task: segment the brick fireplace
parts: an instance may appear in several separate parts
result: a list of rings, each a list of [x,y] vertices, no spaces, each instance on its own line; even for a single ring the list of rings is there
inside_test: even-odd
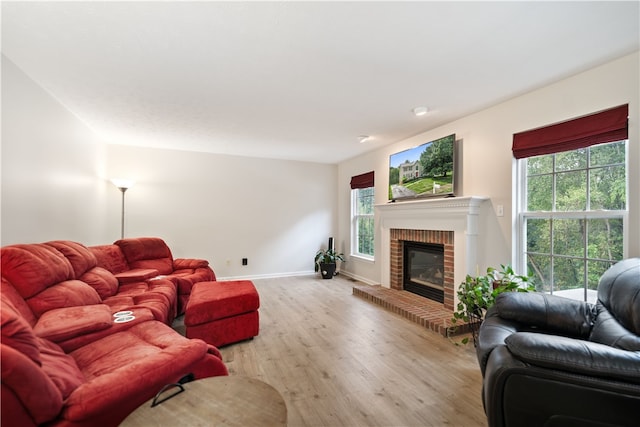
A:
[[[450,310],[454,310],[454,231],[428,230],[399,229],[390,229],[390,288],[400,290],[404,289],[404,261],[403,250],[404,242],[409,242],[426,243],[443,245],[444,253],[444,307]]]
[[[478,241],[481,207],[486,197],[469,196],[439,199],[428,199],[384,204],[375,206],[381,237],[381,284],[385,287],[395,289],[403,289],[402,250],[403,241],[444,244],[445,258],[444,308],[452,311],[457,303],[455,292],[458,284],[463,281],[467,274],[475,274],[478,264]]]

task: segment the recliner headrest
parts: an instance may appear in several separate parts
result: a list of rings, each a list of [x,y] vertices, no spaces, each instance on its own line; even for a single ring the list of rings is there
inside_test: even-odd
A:
[[[598,300],[602,305],[606,307],[613,317],[624,327],[637,335],[640,335],[640,258],[630,258],[621,261],[609,268],[601,277],[598,287]]]

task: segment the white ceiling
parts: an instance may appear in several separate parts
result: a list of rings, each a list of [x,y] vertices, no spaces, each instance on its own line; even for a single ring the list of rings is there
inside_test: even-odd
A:
[[[100,135],[108,143],[330,163],[334,163],[404,139],[639,49],[639,2],[131,2],[2,2],[2,53]],[[411,108],[426,105],[432,112],[420,118],[412,115]],[[372,141],[360,145],[358,135],[371,135]]]

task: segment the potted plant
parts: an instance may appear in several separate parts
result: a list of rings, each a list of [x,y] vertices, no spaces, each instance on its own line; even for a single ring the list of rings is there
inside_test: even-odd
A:
[[[334,249],[328,249],[326,250],[320,250],[316,253],[315,258],[315,272],[320,271],[323,279],[331,279],[335,274],[337,260],[344,261],[344,255],[335,251]]]
[[[460,284],[457,292],[458,300],[456,310],[453,314],[452,322],[456,329],[458,320],[469,325],[475,346],[479,328],[489,307],[493,305],[497,296],[504,292],[526,292],[535,291],[535,287],[531,282],[532,276],[517,275],[510,265],[501,265],[501,270],[491,267],[487,268],[486,275],[474,277],[468,274],[464,282]],[[469,339],[465,338],[460,342],[464,344],[468,343]]]

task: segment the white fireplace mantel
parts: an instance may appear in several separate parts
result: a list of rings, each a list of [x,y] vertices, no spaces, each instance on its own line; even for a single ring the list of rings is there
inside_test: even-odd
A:
[[[383,286],[390,287],[390,229],[401,229],[454,231],[454,283],[458,284],[465,280],[466,274],[474,274],[477,268],[477,239],[480,220],[481,206],[488,198],[476,196],[435,199],[427,199],[383,204],[374,206],[380,230],[381,242],[381,281]]]

